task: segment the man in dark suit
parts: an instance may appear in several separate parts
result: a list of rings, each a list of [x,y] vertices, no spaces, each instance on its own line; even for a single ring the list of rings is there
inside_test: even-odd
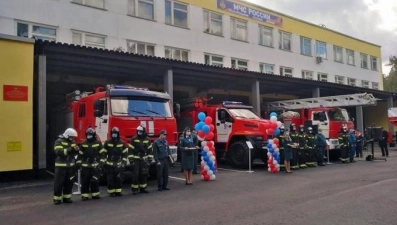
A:
[[[388,132],[385,130],[383,130],[382,133],[382,137],[380,141],[379,142],[379,143],[382,153],[383,158],[384,156],[388,157],[389,153],[388,152],[387,142],[388,138]]]

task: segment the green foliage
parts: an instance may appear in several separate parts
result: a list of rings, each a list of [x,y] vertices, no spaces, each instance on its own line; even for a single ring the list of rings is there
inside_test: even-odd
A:
[[[388,66],[391,66],[391,69],[389,75],[387,76],[384,75],[383,78],[384,90],[387,91],[393,92],[397,92],[397,57],[395,56],[390,56]]]

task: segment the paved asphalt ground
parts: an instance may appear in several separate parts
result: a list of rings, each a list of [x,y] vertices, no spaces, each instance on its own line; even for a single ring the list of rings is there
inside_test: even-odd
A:
[[[105,187],[101,187],[103,199],[82,202],[79,196],[74,196],[74,204],[52,205],[52,181],[43,181],[26,184],[3,184],[0,188],[0,224],[8,225],[31,224],[66,224],[70,225],[85,224],[93,225],[98,224],[116,225],[129,224],[153,224],[214,225],[223,224],[234,225],[273,224],[314,225],[355,224],[359,225],[374,224],[384,225],[397,223],[397,149],[391,149],[389,158],[385,161],[366,162],[362,159],[355,163],[347,164],[335,164],[324,167],[303,169],[290,174],[283,173],[269,174],[262,165],[253,166],[254,173],[249,174],[244,172],[219,169],[216,181],[210,182],[200,181],[199,175],[194,175],[194,185],[186,186],[178,167],[170,175],[170,191],[157,192],[154,180],[150,182],[150,193],[132,196],[128,184],[124,188],[124,197],[111,198],[106,196]],[[380,155],[379,149],[375,155]],[[226,165],[219,166],[227,169]]]

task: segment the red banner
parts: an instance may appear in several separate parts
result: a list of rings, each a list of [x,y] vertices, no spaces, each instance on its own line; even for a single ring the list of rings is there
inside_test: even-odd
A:
[[[3,100],[6,101],[28,101],[28,86],[7,85],[3,85]]]

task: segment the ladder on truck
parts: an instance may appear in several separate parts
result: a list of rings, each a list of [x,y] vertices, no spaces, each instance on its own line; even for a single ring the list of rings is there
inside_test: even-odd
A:
[[[292,100],[278,101],[267,103],[267,110],[275,110],[290,109],[290,110],[306,108],[331,107],[341,107],[371,105],[373,106],[376,105],[377,99],[372,94],[368,93],[357,93],[359,94],[344,95],[332,96],[312,98],[300,99]]]

